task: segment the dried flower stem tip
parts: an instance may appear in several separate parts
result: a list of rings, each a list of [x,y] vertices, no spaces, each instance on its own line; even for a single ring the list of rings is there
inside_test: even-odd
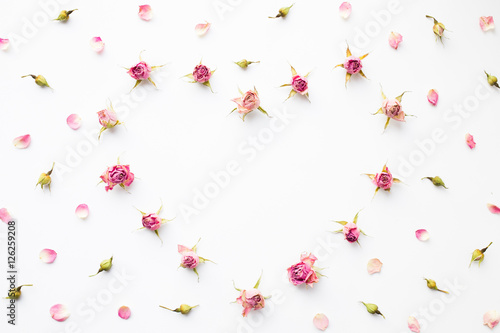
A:
[[[47,80],[41,75],[37,75],[30,74],[26,75],[20,77],[22,78],[27,77],[29,76],[32,77],[35,81],[35,83],[39,86],[44,87],[48,87],[52,89],[47,82]]]
[[[37,183],[36,186],[40,185],[43,191],[44,186],[47,185],[50,192],[51,176],[55,163],[56,162],[54,162],[51,169],[46,173],[42,173],[39,178]]]
[[[31,284],[23,284],[25,285],[21,285],[15,288],[13,288],[8,291],[8,296],[4,298],[7,299],[16,300],[20,298],[21,294],[21,288],[24,286],[34,286]]]
[[[57,18],[53,20],[57,20],[63,22],[64,22],[68,21],[69,17],[69,15],[79,9],[75,9],[71,10],[62,10]]]
[[[377,305],[375,304],[360,302],[366,307],[367,311],[371,314],[376,314],[381,315],[385,320],[385,317],[379,310]]]
[[[295,4],[293,4],[288,7],[283,7],[279,9],[279,13],[274,17],[268,17],[271,18],[281,18],[279,17],[285,18],[288,14],[290,10],[293,6]]]
[[[93,275],[88,276],[91,277],[92,277],[102,272],[103,271],[108,271],[111,269],[112,265],[113,256],[109,259],[104,260],[100,263],[100,267],[97,273]]]
[[[443,181],[439,176],[434,176],[436,177],[423,177],[422,180],[425,179],[431,180],[430,181],[434,184],[432,185],[438,186],[445,187],[443,188],[448,189],[445,185]]]
[[[494,87],[500,88],[500,87],[497,82],[499,80],[496,77],[489,74],[485,71],[484,71],[487,77],[488,84],[491,86],[496,86]]]
[[[171,309],[167,307],[160,305],[158,306],[160,307],[169,310],[169,311],[181,313],[181,314],[186,315],[194,308],[198,307],[200,305],[190,306],[186,304],[181,304],[180,307],[179,307],[175,309]]]
[[[435,281],[431,279],[427,279],[425,278],[423,279],[427,281],[427,287],[430,289],[436,290],[444,293],[449,294],[449,292],[442,290],[438,289]]]
[[[482,249],[478,249],[474,250],[472,256],[469,266],[470,267],[473,261],[479,261],[478,266],[480,266],[480,265],[484,259],[484,254],[487,250],[492,244],[492,242],[490,242],[489,245]]]
[[[260,63],[260,61],[249,61],[245,59],[243,59],[237,62],[235,62],[239,67],[243,68],[247,68],[250,64],[255,63]]]

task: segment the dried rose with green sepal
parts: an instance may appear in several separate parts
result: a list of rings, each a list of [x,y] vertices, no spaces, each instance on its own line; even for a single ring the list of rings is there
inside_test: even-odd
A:
[[[272,296],[264,297],[258,289],[262,278],[262,272],[261,275],[256,283],[252,289],[246,290],[242,290],[236,287],[233,280],[233,285],[236,290],[240,292],[240,296],[236,299],[235,303],[242,305],[244,309],[242,315],[245,318],[251,310],[257,310],[261,309],[265,307],[265,300]]]
[[[204,263],[208,261],[214,263],[212,260],[198,256],[196,252],[199,241],[200,243],[201,237],[191,249],[183,245],[178,245],[178,252],[182,255],[180,267],[191,269],[195,272],[198,277],[199,282],[199,275],[197,271],[197,268],[200,263]]]
[[[279,87],[282,87],[291,86],[292,90],[291,90],[289,95],[285,101],[292,97],[297,93],[304,96],[309,100],[308,87],[308,82],[307,78],[310,73],[310,72],[303,76],[297,74],[297,73],[293,66],[290,65],[292,74],[292,78],[290,83],[284,84]]]
[[[140,62],[138,63],[134,66],[130,68],[124,68],[128,70],[128,72],[127,73],[134,79],[136,80],[136,83],[132,89],[132,90],[136,88],[142,81],[147,80],[152,83],[155,87],[156,89],[156,85],[154,82],[151,78],[151,72],[155,70],[164,66],[165,65],[155,66],[151,66],[142,60],[142,51],[139,56]]]
[[[434,176],[436,177],[424,177],[420,180],[426,179],[430,180],[433,184],[433,185],[438,187],[440,186],[446,188],[444,189],[448,189],[445,185],[443,181],[439,176]]]
[[[97,273],[89,276],[90,277],[92,277],[97,275],[103,271],[108,271],[110,270],[112,266],[113,257],[112,255],[110,259],[103,260],[100,264],[100,267]]]
[[[489,74],[485,71],[484,71],[487,77],[487,81],[490,86],[494,86],[498,88],[500,88],[499,84],[497,83],[498,81],[497,77],[493,76]]]
[[[40,185],[43,191],[45,185],[46,186],[50,189],[49,190],[50,192],[51,176],[52,173],[54,168],[55,162],[53,162],[52,168],[46,173],[42,173],[39,178],[37,183],[36,186]]]
[[[359,245],[359,241],[358,241],[360,234],[366,235],[357,225],[358,220],[358,216],[360,211],[358,211],[353,220],[353,222],[341,221],[332,221],[343,225],[343,228],[339,230],[335,231],[332,232],[336,233],[340,233],[342,232],[344,234],[345,238],[349,243],[352,243],[357,242]]]
[[[194,308],[198,307],[200,305],[190,306],[186,304],[181,304],[180,307],[179,307],[175,309],[171,309],[167,307],[160,305],[158,306],[160,307],[169,310],[173,312],[181,313],[182,315],[186,315]]]
[[[398,179],[393,177],[392,173],[391,173],[388,168],[386,163],[383,167],[383,168],[381,173],[373,174],[366,174],[372,181],[377,187],[374,196],[376,195],[380,188],[386,191],[390,191],[391,187],[392,187],[393,183],[398,183],[402,182]]]
[[[159,216],[163,207],[163,203],[156,213],[150,213],[148,214],[139,210],[138,210],[142,215],[142,225],[144,226],[138,229],[143,229],[145,228],[154,231],[163,244],[163,241],[159,235],[158,229],[160,228],[162,224],[166,224],[168,222],[173,221],[161,218]]]
[[[482,249],[478,249],[474,250],[472,256],[471,261],[469,267],[470,267],[473,261],[478,261],[478,267],[480,267],[480,265],[484,259],[484,254],[487,250],[492,244],[492,242],[490,242],[490,244],[484,248]]]
[[[346,54],[346,58],[344,62],[344,63],[335,66],[334,68],[339,67],[343,67],[346,71],[346,77],[345,84],[346,88],[348,83],[352,75],[359,73],[363,78],[368,79],[367,78],[363,72],[362,69],[363,68],[362,61],[367,55],[368,57],[368,53],[358,58],[358,57],[353,56],[350,50],[349,45],[347,45]]]
[[[102,127],[101,128],[99,132],[98,138],[100,141],[100,138],[102,134],[105,130],[113,128],[118,125],[122,124],[118,119],[117,113],[115,112],[111,103],[110,104],[109,108],[101,110],[102,111],[97,112],[99,122]]]
[[[74,9],[72,10],[62,10],[59,15],[55,20],[59,21],[64,22],[68,21],[70,14],[79,9]]]
[[[428,288],[434,290],[448,294],[450,293],[447,291],[442,290],[437,288],[437,285],[435,281],[431,279],[424,278],[424,280],[426,280]]]
[[[236,64],[240,67],[245,69],[246,68],[251,64],[254,63],[260,63],[260,61],[249,61],[245,59],[243,59],[237,62],[234,63]]]
[[[41,87],[48,87],[52,89],[47,82],[47,81],[44,76],[40,75],[37,75],[29,74],[27,75],[21,76],[21,78],[30,77],[32,77],[35,81],[36,84]]]
[[[279,17],[285,18],[288,14],[290,10],[294,5],[295,4],[293,4],[288,7],[284,7],[280,8],[278,14],[274,17],[268,17],[271,18],[281,18]]]
[[[255,87],[255,88],[244,93],[238,88],[238,90],[242,97],[235,98],[231,100],[236,103],[237,107],[232,110],[230,114],[236,110],[242,115],[241,119],[245,122],[245,117],[251,112],[256,109],[262,113],[270,117],[268,113],[260,105],[260,99],[257,91]]]
[[[4,299],[18,300],[20,297],[22,293],[21,292],[22,287],[29,286],[34,286],[31,284],[26,284],[13,288],[9,290],[7,295],[9,295]]]
[[[405,116],[410,116],[404,112],[401,104],[403,95],[408,91],[404,92],[400,95],[393,99],[388,99],[381,88],[381,93],[383,100],[382,105],[378,111],[373,115],[379,114],[383,114],[388,117],[384,127],[384,131],[388,126],[391,119],[402,122],[405,122]]]
[[[183,76],[191,79],[190,83],[200,83],[208,87],[209,87],[213,94],[213,91],[209,81],[212,75],[215,71],[216,70],[211,70],[200,61],[201,62],[197,65],[196,65],[192,73]]]
[[[374,314],[381,315],[385,320],[385,317],[379,310],[378,306],[375,304],[369,303],[365,303],[361,301],[362,304],[365,305],[365,306],[367,310],[370,314]]]
[[[439,22],[433,17],[429,15],[426,15],[427,18],[429,18],[433,19],[434,24],[433,27],[433,31],[436,36],[436,42],[438,38],[440,39],[441,43],[443,43],[442,39],[444,34],[444,31],[447,30],[444,25],[444,24]]]

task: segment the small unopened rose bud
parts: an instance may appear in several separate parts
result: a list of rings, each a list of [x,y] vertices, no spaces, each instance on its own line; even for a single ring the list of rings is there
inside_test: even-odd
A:
[[[28,74],[21,77],[22,78],[30,76],[31,77],[34,79],[36,84],[42,87],[47,87],[51,88],[47,82],[47,81],[44,76],[40,75],[37,76],[32,74]]]
[[[8,296],[4,298],[7,299],[12,299],[16,300],[20,298],[21,294],[21,288],[24,286],[34,286],[31,284],[24,284],[26,285],[21,285],[15,288],[13,288],[8,291]]]
[[[180,307],[179,307],[175,309],[171,309],[164,306],[160,305],[160,307],[171,311],[180,313],[184,315],[186,315],[194,308],[198,307],[200,305],[190,306],[186,304],[181,304]]]
[[[88,276],[91,277],[92,277],[98,274],[103,271],[108,271],[111,269],[112,265],[113,256],[109,259],[104,260],[100,263],[100,267],[97,273],[93,275]]]
[[[484,71],[487,76],[487,81],[490,86],[494,86],[498,88],[500,88],[500,87],[497,82],[498,81],[497,77],[493,76],[489,74],[485,71]]]
[[[366,307],[367,311],[371,314],[376,314],[381,315],[385,320],[385,317],[379,310],[377,305],[375,304],[361,302]]]
[[[421,179],[429,179],[433,184],[433,185],[437,186],[441,186],[447,189],[443,181],[439,176],[434,176],[436,177],[425,177]]]
[[[46,184],[48,187],[50,191],[51,177],[51,176],[55,163],[55,161],[52,166],[51,170],[46,173],[42,173],[39,178],[37,183],[36,186],[40,185],[43,191],[43,188]]]
[[[62,10],[57,18],[53,20],[56,20],[64,22],[68,20],[69,19],[69,15],[73,12],[77,10],[78,9],[75,9],[71,10]]]
[[[428,279],[424,278],[427,282],[427,287],[430,289],[436,290],[444,293],[448,294],[449,292],[442,290],[438,289],[435,281],[431,279]]]
[[[486,247],[482,249],[478,249],[474,250],[472,256],[471,261],[469,267],[470,267],[473,261],[478,261],[478,267],[484,259],[484,254],[489,247],[492,243],[491,241],[490,244]]]
[[[236,64],[242,68],[247,68],[250,64],[255,63],[260,63],[260,61],[249,61],[245,59],[243,59],[237,62],[234,63]]]
[[[290,10],[293,6],[295,4],[293,4],[288,7],[284,7],[279,9],[279,13],[274,17],[268,17],[271,18],[276,18],[283,17],[283,18],[287,16]]]
[[[433,31],[436,36],[436,41],[438,37],[442,43],[442,39],[445,29],[446,31],[444,24],[437,21],[434,17],[427,15],[425,16],[428,18],[434,19],[433,20],[434,22]]]

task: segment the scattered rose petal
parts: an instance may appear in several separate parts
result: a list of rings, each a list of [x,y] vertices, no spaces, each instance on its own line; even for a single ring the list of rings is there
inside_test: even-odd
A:
[[[0,211],[0,220],[1,220],[6,223],[7,223],[11,220],[11,216],[7,210],[6,208],[1,208]]]
[[[96,52],[99,53],[103,51],[105,44],[100,37],[93,37],[90,41],[91,48]]]
[[[389,36],[389,45],[395,49],[397,50],[400,42],[403,40],[402,35],[396,32],[391,32]]]
[[[205,22],[207,23],[197,24],[195,27],[195,32],[196,32],[198,36],[202,36],[206,34],[210,28],[211,27],[211,23]]]
[[[89,213],[89,209],[87,204],[81,204],[76,208],[75,212],[78,218],[82,219],[86,219],[88,217]]]
[[[9,44],[9,39],[4,39],[0,38],[0,50],[6,50],[8,48]]]
[[[315,316],[313,319],[313,323],[316,328],[323,331],[329,326],[329,321],[325,314],[319,313],[315,315]]]
[[[494,29],[494,21],[492,16],[481,16],[479,22],[480,26],[483,31],[486,31]]]
[[[417,239],[421,241],[426,241],[431,237],[426,229],[420,229],[415,232],[416,236]]]
[[[500,320],[500,316],[496,310],[491,310],[487,312],[483,315],[484,326],[485,325],[486,325],[491,329],[495,327],[498,324]]]
[[[476,144],[472,135],[468,133],[465,136],[466,142],[470,149],[471,149],[475,148]]]
[[[352,8],[351,4],[348,2],[344,2],[340,5],[339,9],[339,13],[342,18],[346,19],[350,16]]]
[[[125,320],[129,318],[131,314],[131,311],[129,307],[125,306],[121,306],[119,309],[118,314],[120,318],[125,319]]]
[[[369,274],[372,274],[380,272],[383,264],[382,263],[379,259],[375,258],[371,259],[370,259],[367,265],[367,270]]]
[[[415,317],[409,316],[408,321],[408,327],[412,332],[419,333],[420,331],[420,325],[418,321]]]
[[[151,6],[149,5],[141,5],[138,14],[141,19],[148,21],[152,18],[152,13]]]
[[[487,206],[489,210],[492,214],[500,214],[500,208],[498,206],[488,203]]]
[[[48,249],[44,249],[40,252],[39,257],[44,263],[53,263],[55,260],[57,256],[57,254],[54,250]]]
[[[50,313],[52,318],[57,321],[62,322],[66,320],[70,315],[70,314],[66,306],[61,304],[56,304],[50,308]]]
[[[79,115],[75,114],[72,114],[67,117],[67,123],[70,128],[74,130],[76,130],[80,128],[81,124],[81,118]]]
[[[21,136],[15,138],[13,141],[14,146],[19,149],[23,149],[27,148],[30,144],[31,140],[31,138],[29,134]]]
[[[438,95],[437,91],[436,91],[433,89],[431,89],[428,93],[427,98],[429,102],[433,105],[436,105],[438,101],[439,96]]]

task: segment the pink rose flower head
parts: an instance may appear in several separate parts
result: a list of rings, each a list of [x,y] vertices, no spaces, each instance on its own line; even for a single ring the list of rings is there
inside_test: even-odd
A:
[[[393,48],[397,50],[399,45],[402,41],[403,40],[402,35],[396,32],[391,32],[389,36],[389,45]]]
[[[249,290],[242,290],[240,295],[236,300],[238,304],[242,305],[244,309],[242,314],[245,318],[251,310],[257,310],[261,309],[265,307],[265,299],[258,289],[254,288]]]
[[[313,323],[316,328],[322,331],[326,330],[326,329],[329,325],[329,321],[326,315],[322,313],[319,313],[315,315],[313,319]]]
[[[210,28],[211,27],[211,23],[205,22],[206,23],[197,24],[195,27],[195,31],[198,36],[202,36],[206,34]]]
[[[390,118],[399,121],[405,121],[405,114],[402,109],[401,103],[396,99],[385,99],[382,104],[382,109],[385,115]]]
[[[287,269],[289,280],[293,285],[297,285],[306,284],[311,287],[313,287],[313,284],[319,281],[318,275],[314,266],[314,264],[317,259],[315,256],[310,253],[301,254],[300,262],[291,266]]]
[[[195,81],[200,83],[204,83],[208,81],[211,77],[212,74],[210,69],[206,66],[202,64],[198,64],[194,69],[192,74]]]
[[[346,240],[350,243],[352,243],[357,242],[360,235],[360,231],[356,224],[352,222],[348,222],[350,223],[345,224],[342,230]]]
[[[429,102],[430,103],[435,106],[437,104],[439,96],[436,90],[432,89],[428,92],[427,98]]]
[[[307,78],[299,75],[295,75],[292,79],[291,86],[294,91],[302,95],[306,95],[308,92],[308,82]]]
[[[160,217],[156,214],[154,213],[150,213],[152,214],[143,215],[142,218],[142,224],[144,228],[154,231],[160,228],[162,221]]]
[[[89,213],[89,209],[87,204],[82,204],[78,205],[75,211],[76,216],[81,219],[85,219],[88,217]]]
[[[346,19],[350,16],[352,9],[352,7],[350,3],[348,2],[344,2],[340,5],[339,9],[339,13],[342,18]]]
[[[70,315],[70,313],[65,305],[60,304],[56,304],[50,308],[50,313],[52,318],[57,321],[62,322],[66,320]]]
[[[99,53],[103,51],[105,44],[102,40],[101,37],[93,37],[90,41],[91,48],[96,52]]]
[[[131,311],[129,307],[125,306],[121,306],[118,311],[118,314],[120,318],[125,319],[125,320],[129,318],[131,314]]]
[[[102,182],[106,183],[106,188],[105,186],[106,191],[113,190],[114,186],[118,185],[126,190],[126,187],[130,186],[134,180],[134,174],[130,170],[129,165],[121,165],[119,164],[111,167],[108,167],[106,171],[100,176]]]
[[[31,137],[28,133],[27,135],[25,135],[17,137],[13,140],[13,144],[16,148],[20,149],[24,149],[28,147],[30,145],[31,141]]]
[[[388,168],[387,167],[385,172],[378,173],[376,174],[374,180],[373,178],[373,183],[379,188],[383,189],[384,190],[388,190],[392,187],[393,181],[393,177]]]
[[[0,220],[1,220],[6,223],[10,222],[11,220],[12,219],[10,214],[6,208],[1,208],[0,211]]]
[[[472,135],[468,133],[467,133],[465,137],[466,141],[466,143],[469,147],[471,149],[475,148],[476,144]]]
[[[104,109],[102,110],[97,112],[99,123],[104,127],[108,129],[113,127],[119,124],[119,121],[118,121],[116,112],[112,109]]]
[[[411,331],[416,333],[420,333],[420,325],[418,321],[415,317],[410,316],[408,319],[408,327]]]
[[[497,326],[500,321],[500,317],[499,313],[495,310],[490,310],[484,314],[483,319],[484,325],[488,326],[491,330],[492,329],[496,326]]]
[[[182,252],[181,265],[184,268],[195,269],[198,265],[200,260],[197,254],[193,251]]]
[[[138,16],[143,20],[147,21],[151,20],[152,16],[152,10],[150,5],[140,5],[139,8]]]
[[[494,29],[494,21],[492,16],[482,16],[481,18],[480,16],[479,22],[480,26],[483,31],[486,31]]]
[[[0,38],[0,50],[6,50],[9,46],[9,39],[4,39]]]
[[[81,118],[79,115],[75,114],[72,114],[67,117],[67,123],[70,128],[74,130],[76,130],[80,128],[81,124]]]
[[[242,120],[244,121],[247,114],[256,109],[267,115],[268,115],[266,111],[260,106],[260,100],[257,92],[254,87],[254,90],[250,90],[245,93],[240,92],[242,96],[231,100],[236,103],[237,107],[231,111],[231,113],[236,110],[242,115]]]
[[[134,79],[138,81],[147,80],[150,76],[152,69],[146,62],[142,61],[132,67],[128,70],[128,74]]]
[[[39,256],[40,260],[45,263],[53,263],[55,260],[57,256],[57,255],[56,251],[49,249],[44,249],[40,252]]]
[[[363,67],[362,63],[360,58],[354,56],[350,56],[348,57],[347,57],[344,63],[344,67],[349,74],[355,74],[361,71]]]

